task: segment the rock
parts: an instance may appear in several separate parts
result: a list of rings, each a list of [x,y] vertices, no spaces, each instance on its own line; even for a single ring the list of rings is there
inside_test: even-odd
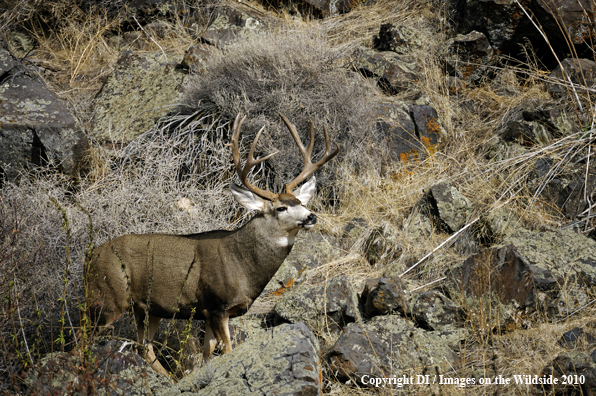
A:
[[[570,395],[574,394],[593,395],[596,391],[596,349],[591,353],[574,351],[565,353],[559,355],[547,366],[541,371],[540,376],[552,376],[559,379],[558,384],[534,385],[538,392],[545,394],[551,394]],[[571,381],[562,381],[563,376]]]
[[[103,141],[119,140],[129,141],[152,128],[159,118],[175,111],[177,103],[182,99],[181,90],[186,74],[176,70],[175,65],[181,60],[169,57],[167,63],[161,52],[141,55],[130,51],[123,51],[120,55],[116,68],[110,76],[93,102],[93,108],[95,115],[93,126],[93,135]]]
[[[442,183],[432,186],[430,189],[430,193],[435,201],[440,219],[454,232],[459,230],[466,225],[467,221],[471,221],[471,213],[473,209],[473,205],[471,201],[457,190],[454,186],[446,183]]]
[[[220,6],[215,9],[212,17],[212,21],[206,31],[202,34],[201,39],[205,42],[220,48],[232,43],[240,37],[244,37],[264,29],[264,22],[256,15],[252,9],[240,9],[227,6]]]
[[[466,317],[465,311],[444,295],[436,291],[415,293],[412,298],[410,314],[420,327],[427,330],[435,330],[443,332],[452,331],[462,326]]]
[[[505,142],[514,142],[523,146],[530,147],[537,145],[546,145],[553,139],[543,124],[537,122],[519,121],[509,121],[507,125],[502,137]]]
[[[580,327],[575,327],[575,328],[563,334],[563,336],[559,339],[558,343],[561,347],[569,349],[575,349],[596,343],[596,339],[591,334],[587,333]]]
[[[448,278],[455,283],[452,287],[459,288],[468,294],[477,298],[494,292],[500,302],[506,305],[513,302],[522,307],[533,307],[536,302],[536,292],[535,287],[539,287],[543,290],[555,287],[556,282],[549,272],[533,267],[518,251],[515,245],[511,244],[501,248],[484,249],[478,254],[472,256],[464,261],[463,265],[448,272]]]
[[[361,297],[363,301],[365,315],[369,317],[380,315],[385,315],[397,312],[404,314],[408,312],[408,295],[407,288],[401,278],[380,278],[375,285],[371,289],[371,284],[366,285]]]
[[[401,248],[399,240],[399,232],[394,227],[387,223],[384,224],[371,230],[363,245],[364,255],[367,261],[373,266],[390,261],[395,260],[401,253]]]
[[[90,143],[80,129],[65,103],[61,100],[6,51],[0,48],[0,66],[1,70],[0,91],[0,181],[3,173],[8,180],[15,180],[22,169],[30,169],[35,166],[53,165],[65,173],[73,176],[84,167]]]
[[[435,153],[442,141],[444,136],[446,136],[446,132],[439,123],[437,111],[433,107],[426,105],[413,105],[409,107],[410,114],[416,126],[416,133],[419,139],[425,148],[431,155]]]
[[[560,162],[547,157],[537,159],[528,175],[528,179],[527,186],[533,195],[538,189],[540,199],[554,207],[558,214],[562,212],[569,220],[575,220],[590,204],[584,195],[584,191],[588,191],[587,198],[596,190],[596,167],[592,162],[588,168],[586,173],[586,164],[579,163],[575,164],[565,164],[561,166]]]
[[[392,51],[401,54],[405,53],[413,46],[419,47],[421,43],[419,38],[415,32],[404,26],[397,27],[392,24],[388,23],[380,26],[379,34],[373,37],[373,48],[379,51]]]
[[[380,52],[364,47],[358,47],[355,51],[353,57],[353,67],[365,77],[374,78],[380,88],[388,94],[393,95],[412,87],[414,82],[418,81],[419,66],[415,63],[415,58],[405,55],[399,55],[393,52]]]
[[[566,317],[576,309],[590,302],[592,298],[590,290],[596,285],[596,241],[569,229],[563,230],[551,230],[531,231],[519,229],[511,235],[506,237],[503,242],[514,244],[531,265],[541,271],[545,276],[536,277],[540,272],[534,272],[534,282],[539,291],[547,293],[549,298],[553,300],[552,307],[555,312],[550,312],[556,317]],[[565,287],[565,293],[560,295],[560,287]]]
[[[474,30],[464,35],[460,34],[446,43],[443,50],[448,73],[452,76],[456,77],[462,81],[466,85],[480,83],[483,78],[489,77],[492,73],[492,66],[497,65],[497,57],[487,38],[483,33]]]
[[[206,68],[206,62],[212,55],[215,50],[215,48],[206,44],[199,43],[191,46],[185,53],[184,57],[181,62],[180,66],[185,69],[187,69],[195,73],[201,73],[205,72]]]
[[[331,369],[341,379],[360,378],[365,375],[372,377],[391,377],[395,374],[413,376],[430,372],[443,373],[456,360],[456,355],[441,337],[418,328],[405,319],[394,315],[375,317],[365,325],[352,323],[344,328],[339,338],[327,356]]]
[[[315,395],[320,394],[322,387],[320,354],[317,342],[311,331],[302,323],[286,324],[274,328],[266,335],[251,338],[228,354],[212,359],[207,365],[185,377],[172,389],[157,392],[157,396],[166,396],[194,392],[204,395],[219,395],[223,393],[233,395],[261,395],[265,394],[302,395]]]
[[[295,0],[291,1],[285,0],[271,0],[272,2],[293,6],[298,14],[313,15],[319,18],[334,16],[347,13],[356,7],[361,6],[366,6],[375,4],[377,0],[363,0],[359,1],[347,0]]]
[[[593,34],[592,20],[586,15],[594,15],[594,5],[588,0],[540,0],[536,1],[522,0],[518,2],[498,0],[449,0],[448,5],[451,10],[451,17],[456,23],[457,32],[466,34],[474,30],[485,33],[491,45],[497,53],[520,59],[520,45],[527,45],[526,41],[532,43],[532,49],[548,67],[554,67],[557,62],[552,50],[560,60],[570,52],[570,44],[574,48],[573,52],[587,58],[591,56],[591,46],[590,41]],[[533,17],[535,22],[540,26],[540,31],[530,20],[524,11]],[[548,43],[542,36],[542,32],[548,37]]]
[[[479,253],[470,257],[460,266],[448,271],[446,275],[448,280],[445,287],[451,297],[476,317],[484,317],[487,322],[503,326],[507,323],[516,326],[526,324],[516,322],[515,312],[526,309],[535,310],[541,303],[548,309],[553,306],[543,301],[546,297],[553,298],[558,294],[558,283],[549,271],[532,265],[520,254],[514,245],[509,245],[501,248],[484,249]]]
[[[424,152],[424,148],[417,135],[416,130],[416,126],[410,116],[408,106],[401,102],[385,102],[380,105],[378,111],[377,128],[384,136],[386,143],[386,147],[389,157],[385,162],[385,166],[392,161],[400,161],[404,162],[422,157]]]
[[[345,276],[341,276],[332,279],[323,285],[294,290],[287,293],[278,301],[274,308],[278,321],[286,321],[292,323],[304,322],[311,330],[317,333],[327,330],[336,332],[342,329],[346,324],[361,320],[358,308],[358,300],[357,295]]]
[[[568,136],[578,131],[576,123],[571,123],[565,109],[556,108],[549,108],[545,109],[541,108],[534,108],[523,111],[522,116],[525,121],[536,122],[542,124],[550,135],[558,138]]]
[[[551,83],[547,84],[548,89],[553,95],[560,96],[565,96],[570,94],[569,81],[579,85],[575,90],[581,98],[587,96],[587,92],[581,89],[581,87],[594,88],[596,79],[596,63],[589,59],[565,58],[550,74],[550,78],[558,79],[561,83]]]
[[[261,296],[265,296],[282,295],[300,284],[304,275],[311,269],[317,267],[322,262],[334,257],[339,257],[341,253],[339,242],[334,238],[328,235],[324,235],[314,232],[299,233],[292,250],[280,268],[266,286]]]
[[[121,344],[115,340],[95,346],[92,353],[87,355],[83,363],[77,354],[53,353],[46,355],[34,369],[28,374],[26,381],[29,387],[29,394],[87,394],[118,395],[153,395],[155,391],[173,386],[173,381],[169,378],[157,373],[151,369],[142,357],[126,348],[121,351]]]

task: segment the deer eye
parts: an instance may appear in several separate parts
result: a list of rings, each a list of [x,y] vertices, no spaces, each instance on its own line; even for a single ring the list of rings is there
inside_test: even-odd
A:
[[[287,207],[283,206],[282,207],[278,207],[276,210],[279,212],[282,212],[287,210]]]

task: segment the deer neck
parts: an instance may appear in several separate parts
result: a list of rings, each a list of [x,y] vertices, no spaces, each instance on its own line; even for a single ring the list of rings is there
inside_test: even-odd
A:
[[[245,268],[251,273],[251,277],[256,280],[259,287],[264,288],[269,281],[277,271],[292,249],[299,227],[291,231],[287,231],[281,230],[269,221],[262,215],[257,215],[241,228],[237,232],[239,236],[238,240],[242,242],[243,247],[241,248],[246,255],[244,263]]]

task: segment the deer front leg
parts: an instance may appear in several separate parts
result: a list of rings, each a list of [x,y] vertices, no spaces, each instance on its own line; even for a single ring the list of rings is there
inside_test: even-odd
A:
[[[224,343],[223,354],[230,352],[232,349],[229,331],[228,320],[228,315],[227,314],[211,314],[206,321],[205,336],[203,350],[203,357],[206,362],[212,355],[215,349],[218,340]]]

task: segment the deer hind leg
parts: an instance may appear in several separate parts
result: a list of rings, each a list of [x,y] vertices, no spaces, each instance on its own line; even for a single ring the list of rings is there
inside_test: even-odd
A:
[[[137,324],[137,337],[139,344],[144,345],[146,349],[145,358],[151,365],[154,371],[169,376],[168,371],[162,366],[154,352],[152,341],[157,331],[161,318],[149,315],[146,321],[145,311],[141,309],[135,309],[135,317]],[[145,330],[148,333],[145,339]]]

